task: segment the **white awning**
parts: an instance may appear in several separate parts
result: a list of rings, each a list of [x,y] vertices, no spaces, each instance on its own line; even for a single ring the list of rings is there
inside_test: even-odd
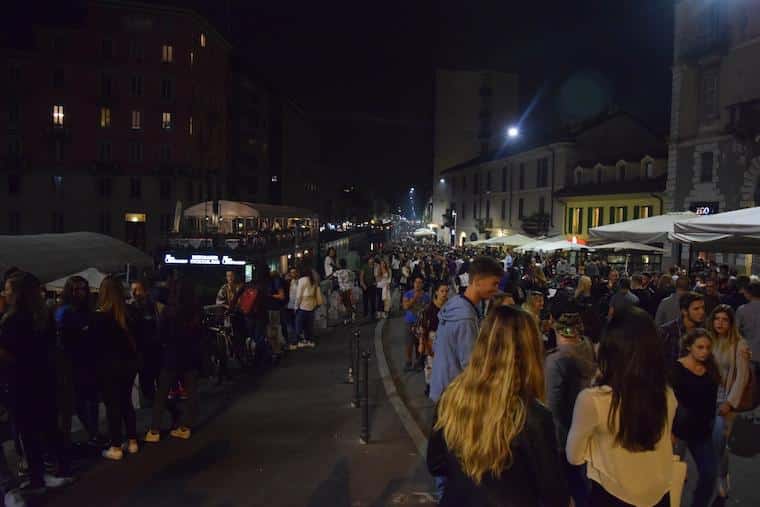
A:
[[[46,284],[45,285],[46,289],[50,291],[62,291],[68,279],[73,276],[79,276],[87,280],[89,286],[91,291],[97,291],[107,274],[102,272],[95,268],[87,268],[87,269],[67,275]]]
[[[752,207],[710,215],[700,217],[689,220],[676,222],[674,226],[674,232],[670,234],[670,239],[680,243],[692,245],[704,250],[738,253],[760,253],[760,207]]]
[[[668,241],[668,234],[673,233],[675,222],[683,222],[698,217],[694,212],[674,212],[647,218],[632,220],[593,228],[588,231],[591,238],[612,241],[631,241],[641,243],[654,243]]]
[[[428,237],[432,237],[437,236],[435,232],[429,229],[424,228],[420,228],[416,230],[415,230],[413,234],[414,238]]]
[[[247,218],[301,218],[306,219],[317,218],[317,213],[303,208],[236,201],[219,200],[219,216],[226,219]],[[186,209],[183,214],[184,217],[203,218],[213,215],[214,201],[205,201],[191,206]]]
[[[493,237],[486,241],[486,245],[505,246],[510,246],[515,247],[523,245],[535,241],[535,239],[519,234],[516,234],[508,236]]]
[[[595,245],[592,247],[596,250],[630,251],[656,253],[664,253],[665,249],[645,244],[627,241],[618,242],[601,245]]]

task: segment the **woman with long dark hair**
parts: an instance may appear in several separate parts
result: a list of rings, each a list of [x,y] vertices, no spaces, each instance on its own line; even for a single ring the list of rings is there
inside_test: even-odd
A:
[[[739,332],[733,307],[722,303],[714,309],[706,321],[706,325],[713,335],[712,354],[718,367],[721,379],[718,388],[717,402],[718,406],[713,436],[718,459],[718,495],[724,498],[728,496],[729,486],[729,470],[728,443],[737,413],[735,410],[740,404],[743,392],[750,376],[749,345]]]
[[[176,438],[187,439],[191,437],[191,429],[194,423],[198,408],[198,377],[202,360],[202,327],[200,318],[201,310],[193,285],[186,279],[179,279],[173,287],[160,325],[162,341],[165,343],[164,358],[152,411],[152,424],[145,438],[145,442],[158,442],[160,438],[161,421],[169,390],[180,380],[187,395],[186,407],[181,420],[177,411],[172,407],[171,412],[173,422],[170,435]]]
[[[710,332],[702,328],[697,328],[688,332],[681,340],[682,349],[686,351],[686,355],[678,359],[673,368],[673,388],[678,402],[678,406],[673,427],[673,436],[678,439],[676,447],[682,457],[687,447],[694,459],[698,472],[698,480],[693,496],[692,507],[705,507],[711,501],[717,474],[717,459],[712,437],[720,373],[711,352],[713,342]]]
[[[110,439],[110,445],[102,454],[106,459],[122,460],[124,448],[131,454],[137,453],[139,449],[137,438],[135,410],[132,401],[132,390],[138,367],[136,346],[121,283],[115,278],[108,276],[101,282],[96,312],[93,316],[89,331],[96,349],[98,379],[106,407]],[[125,442],[122,424],[126,427],[127,442]]]
[[[437,418],[428,444],[427,461],[429,470],[435,477],[445,477],[444,491],[439,506],[531,506],[564,507],[569,506],[570,498],[564,479],[551,412],[541,402],[544,396],[543,355],[539,332],[534,318],[523,310],[508,305],[492,308],[483,324],[474,345],[469,363],[444,391],[437,408]]]
[[[8,277],[3,288],[7,309],[0,322],[0,359],[8,384],[8,408],[15,428],[22,443],[29,467],[31,491],[41,492],[47,487],[60,487],[71,480],[63,477],[69,474],[68,458],[65,452],[63,438],[57,423],[56,382],[52,351],[54,340],[52,323],[42,298],[39,281],[29,273],[18,271]],[[48,450],[57,459],[61,478],[45,473],[43,458],[43,445],[46,441]]]
[[[577,398],[566,448],[568,461],[575,465],[587,464],[587,475],[592,481],[590,506],[668,506],[673,464],[671,429],[676,409],[675,395],[668,385],[661,341],[651,317],[643,310],[633,307],[614,315],[600,344],[598,355],[600,374],[596,386],[582,391]]]

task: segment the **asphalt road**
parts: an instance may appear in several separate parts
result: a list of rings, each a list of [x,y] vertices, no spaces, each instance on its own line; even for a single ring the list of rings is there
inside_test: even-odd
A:
[[[343,383],[347,362],[347,331],[340,328],[323,332],[318,348],[294,351],[276,368],[254,379],[244,379],[240,388],[184,442],[166,437],[158,444],[144,444],[143,451],[120,462],[98,462],[80,476],[78,482],[47,497],[43,505],[59,507],[78,506],[142,506],[224,507],[239,506],[374,506],[429,503],[430,480],[420,457],[388,402],[373,359],[370,363],[371,440],[368,446],[359,444],[360,410],[348,407],[353,387]],[[364,347],[371,345],[374,326],[363,326],[362,331]]]

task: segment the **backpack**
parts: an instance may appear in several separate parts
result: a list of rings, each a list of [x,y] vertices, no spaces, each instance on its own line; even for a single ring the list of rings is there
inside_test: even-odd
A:
[[[250,287],[244,290],[239,299],[238,305],[241,311],[244,315],[248,315],[252,313],[256,308],[258,300],[258,289]]]

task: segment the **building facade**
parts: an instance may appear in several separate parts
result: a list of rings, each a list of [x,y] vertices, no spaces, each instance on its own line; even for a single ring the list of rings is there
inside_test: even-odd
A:
[[[450,70],[438,69],[435,76],[433,191],[431,217],[433,223],[439,223],[446,208],[445,187],[440,184],[442,172],[452,167],[486,154],[503,145],[507,127],[518,118],[518,80],[515,74],[491,71]]]
[[[225,193],[224,171],[227,165],[227,108],[226,97],[230,44],[202,18],[185,9],[106,0],[90,2],[75,23],[34,27],[32,44],[22,49],[2,49],[4,78],[0,80],[0,91],[7,100],[0,102],[0,196],[0,233],[25,234],[86,230],[106,233],[146,250],[156,248],[173,226],[176,204],[218,198]]]
[[[663,208],[655,195],[664,189],[664,139],[630,115],[622,112],[607,113],[561,133],[548,136],[542,140],[526,140],[445,170],[434,183],[445,209],[455,209],[457,217],[455,235],[457,243],[516,233],[543,236],[564,235],[568,238],[586,239],[588,226],[582,217],[586,213],[572,210],[604,207],[606,214],[611,206],[619,210],[614,212],[613,220],[622,221],[646,214],[661,214]],[[451,229],[434,220],[439,238],[450,241]],[[638,201],[629,201],[631,194],[648,193]],[[639,184],[640,190],[626,192]],[[605,186],[599,186],[593,178],[597,178]],[[598,215],[600,211],[592,210],[591,216]],[[587,186],[595,186],[593,193]]]
[[[711,0],[681,0],[676,3],[674,56],[672,86],[672,103],[667,187],[665,208],[675,211],[690,210],[702,213],[713,213],[760,205],[760,152],[758,143],[760,131],[760,75],[757,71],[757,63],[760,59],[760,3],[753,0],[734,0],[730,2]]]

